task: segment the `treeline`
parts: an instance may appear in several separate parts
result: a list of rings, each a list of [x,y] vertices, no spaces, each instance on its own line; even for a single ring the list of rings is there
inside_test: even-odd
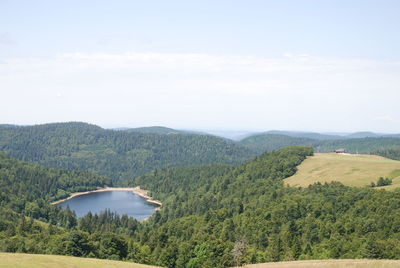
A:
[[[400,146],[395,146],[388,148],[384,149],[380,149],[373,152],[373,154],[379,155],[381,156],[395,160],[400,160]]]
[[[392,137],[377,137],[355,138],[348,138],[328,140],[322,140],[300,137],[295,137],[278,134],[270,134],[260,134],[254,135],[239,141],[239,144],[252,150],[258,153],[268,152],[290,146],[308,146],[313,147],[316,152],[324,153],[333,151],[340,148],[345,148],[347,152],[352,153],[375,154],[381,155],[393,159],[400,159],[400,138]]]
[[[375,182],[371,182],[370,186],[373,187],[378,187],[387,186],[392,184],[392,180],[393,179],[389,178],[380,177],[376,183]]]
[[[312,146],[314,142],[318,141],[308,138],[300,137],[293,137],[285,135],[279,134],[257,134],[246,138],[238,142],[239,144],[248,148],[260,154],[265,152],[269,152],[290,146],[297,146],[301,145],[306,146]]]
[[[0,126],[0,151],[5,151],[10,155],[21,160],[37,163],[49,167],[73,170],[86,170],[110,177],[115,184],[124,179],[131,178],[142,175],[155,169],[198,164],[217,163],[237,164],[257,155],[250,150],[223,139],[214,136],[179,133],[169,134],[143,133],[142,132],[106,130],[94,125],[82,123],[55,123],[49,124],[23,127],[6,125]]]

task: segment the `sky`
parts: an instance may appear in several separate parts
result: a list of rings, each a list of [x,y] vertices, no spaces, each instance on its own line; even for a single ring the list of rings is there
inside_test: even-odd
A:
[[[370,131],[392,133],[400,133],[400,8],[400,1],[368,0],[336,1],[278,0],[155,1],[90,0],[84,1],[0,0],[0,123],[27,125],[55,122],[82,121],[106,127],[133,127],[159,125],[183,129],[247,130],[255,131],[278,129],[284,130],[334,132]]]

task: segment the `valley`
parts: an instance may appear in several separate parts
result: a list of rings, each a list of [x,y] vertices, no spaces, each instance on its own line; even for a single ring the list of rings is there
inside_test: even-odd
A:
[[[314,153],[322,147],[297,146],[293,139],[302,143],[316,142],[309,138],[269,134],[248,144],[200,134],[171,133],[169,128],[144,129],[145,133],[138,133],[133,130],[105,130],[92,125],[79,123],[67,123],[27,127],[5,126],[0,129],[0,145],[6,153],[0,153],[0,251],[7,252],[62,255],[90,258],[119,260],[172,268],[195,267],[231,267],[257,263],[321,259],[396,259],[400,250],[397,242],[400,238],[398,209],[400,201],[397,191],[380,191],[376,189],[393,189],[399,186],[399,162],[377,155]],[[100,207],[103,202],[95,196],[105,194],[115,201],[115,208],[135,203],[119,198],[118,194],[129,194],[133,191],[162,205],[160,209],[138,217],[126,212],[114,213],[113,209],[96,211],[92,206]],[[384,154],[396,155],[397,138],[371,138],[367,137],[343,140],[319,140],[327,144],[346,144],[351,148],[380,150]],[[144,162],[145,166],[136,166],[144,151],[132,158],[125,158],[131,149],[138,150],[153,150],[155,160],[169,156],[160,162]],[[76,213],[67,206],[62,209],[52,203],[60,200],[70,202],[81,199],[88,206],[87,211]],[[382,187],[366,187],[381,176],[392,179],[393,185]],[[69,166],[82,157],[88,161],[78,166]],[[261,152],[266,141],[271,151]],[[110,155],[102,163],[103,152]],[[162,134],[148,132],[167,131]],[[145,222],[137,220],[149,217]],[[301,263],[292,263],[301,267]]]
[[[152,1],[0,0],[0,268],[273,268],[400,268],[400,1],[297,0],[209,1],[156,0]]]

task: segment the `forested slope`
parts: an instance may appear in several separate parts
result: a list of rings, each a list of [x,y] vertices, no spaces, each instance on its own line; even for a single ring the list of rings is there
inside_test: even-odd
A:
[[[5,151],[10,155],[21,160],[33,162],[46,166],[67,169],[87,170],[108,176],[116,183],[123,179],[135,177],[155,169],[178,166],[213,163],[225,163],[232,164],[242,162],[257,155],[250,150],[220,138],[207,135],[185,134],[162,134],[107,130],[101,128],[97,126],[84,123],[55,123],[49,124],[23,127],[19,126],[0,126],[0,151]]]
[[[303,145],[304,146],[311,146],[318,141],[309,138],[299,137],[293,137],[285,135],[279,134],[274,134],[265,133],[261,134],[256,134],[241,140],[237,143],[252,150],[260,154],[265,152],[269,152],[283,148],[289,146]]]
[[[398,146],[393,146],[386,148],[379,149],[373,152],[373,154],[379,155],[381,156],[395,160],[400,160],[400,145],[396,145]]]
[[[72,122],[29,126],[0,125],[0,151],[5,151],[10,155],[21,160],[37,163],[49,167],[60,168],[72,170],[86,170],[110,177],[115,184],[119,184],[123,181],[136,177],[157,169],[202,164],[238,164],[254,157],[262,153],[280,149],[289,146],[297,145],[313,147],[317,152],[330,152],[339,148],[343,148],[352,153],[375,153],[392,158],[397,159],[400,146],[400,138],[390,137],[343,139],[326,140],[329,136],[323,135],[323,139],[315,133],[302,133],[308,137],[318,137],[320,140],[308,138],[266,133],[254,135],[237,142],[209,135],[191,134],[162,127],[153,127],[123,130],[107,130],[97,126],[84,123]]]
[[[331,152],[336,149],[341,148],[345,148],[348,152],[352,153],[373,154],[378,150],[384,150],[389,149],[395,147],[400,147],[400,138],[390,137],[382,137],[370,138],[358,138],[342,140],[338,140],[324,141],[316,143],[313,143],[314,148],[320,152]]]
[[[133,219],[108,212],[97,215],[88,215],[78,220],[70,211],[61,211],[55,207],[46,206],[46,200],[52,200],[54,191],[35,194],[29,197],[30,185],[42,187],[49,182],[41,179],[51,170],[4,157],[0,162],[2,172],[18,186],[9,190],[1,186],[0,229],[0,251],[40,253],[118,259],[170,267],[226,267],[248,263],[304,259],[374,258],[397,259],[400,255],[400,213],[400,196],[398,191],[390,192],[361,188],[346,187],[339,183],[315,184],[306,188],[295,188],[284,186],[283,179],[294,174],[299,164],[314,151],[309,147],[290,147],[262,155],[241,165],[206,165],[157,170],[127,182],[134,186],[138,183],[151,190],[154,195],[163,201],[162,209],[154,214],[148,221],[140,223]],[[80,181],[67,172],[68,181]],[[52,224],[42,224],[30,219],[37,218]],[[55,176],[55,181],[59,181],[64,173],[59,176]],[[35,170],[26,178],[31,169]]]
[[[326,139],[322,140],[299,137],[287,136],[289,135],[262,133],[264,134],[259,134],[248,137],[238,142],[241,145],[258,153],[268,152],[286,147],[295,145],[302,146],[310,146],[314,148],[316,152],[332,152],[337,149],[341,148],[345,148],[348,153],[378,154],[390,158],[397,157],[398,153],[396,153],[392,150],[400,148],[400,138],[396,137],[370,137],[360,138],[342,137],[341,139],[337,138],[330,140]]]
[[[400,238],[400,213],[400,195],[396,192],[377,191],[367,188],[358,188],[346,187],[339,183],[316,184],[306,188],[284,187],[282,179],[294,174],[297,166],[304,158],[312,153],[311,148],[293,147],[265,154],[249,162],[234,168],[228,168],[223,175],[210,177],[213,167],[204,167],[203,173],[204,177],[194,179],[200,184],[192,188],[190,178],[200,173],[197,167],[154,172],[136,180],[152,190],[156,196],[165,202],[161,211],[151,218],[142,236],[141,242],[150,247],[154,258],[160,260],[159,264],[171,267],[184,267],[186,263],[191,267],[221,267],[260,262],[305,259],[370,258],[399,259],[400,247],[397,242]],[[168,188],[171,183],[175,188]]]
[[[63,211],[54,206],[50,205],[50,202],[67,197],[72,192],[91,190],[108,185],[112,185],[108,178],[98,175],[92,174],[86,171],[68,171],[42,167],[37,165],[24,162],[8,157],[4,153],[0,153],[0,207],[3,209],[8,208],[17,212],[39,219],[61,225],[71,225],[65,222],[64,216],[68,216],[70,221],[76,221],[67,211]]]
[[[148,247],[141,247],[133,235],[139,227],[139,221],[107,211],[97,215],[90,214],[78,220],[74,213],[69,210],[62,210],[49,202],[67,196],[70,192],[90,190],[110,184],[109,179],[101,176],[92,174],[86,171],[66,171],[43,167],[13,159],[0,152],[0,251],[9,252],[52,254],[91,257],[99,258],[133,260],[143,263],[147,263],[151,261]]]
[[[150,127],[144,127],[132,128],[122,129],[122,131],[131,132],[149,133],[158,134],[182,134],[186,133],[187,135],[187,132],[174,129],[160,126],[154,126]]]

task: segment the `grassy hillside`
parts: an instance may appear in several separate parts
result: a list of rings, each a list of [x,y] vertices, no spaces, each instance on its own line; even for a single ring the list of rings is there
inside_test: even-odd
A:
[[[46,268],[50,267],[55,268],[70,268],[72,267],[93,268],[157,268],[153,266],[121,261],[104,260],[91,258],[83,258],[67,256],[12,253],[0,253],[0,268],[7,268],[11,267],[20,268]],[[357,260],[319,260],[303,261],[275,262],[249,265],[241,266],[245,268],[310,268],[314,267],[337,268],[391,268],[400,267],[400,261],[396,260],[365,260],[361,259]]]
[[[142,175],[150,171],[163,168],[198,164],[221,163],[233,164],[242,162],[256,156],[254,152],[230,141],[215,136],[191,134],[163,134],[108,130],[90,124],[75,122],[69,123],[58,123],[23,127],[19,126],[0,126],[0,151],[5,151],[10,155],[21,160],[37,163],[49,167],[68,169],[88,170],[112,178],[113,182],[118,183],[122,180]]]
[[[296,174],[284,180],[288,184],[292,186],[300,186],[305,187],[316,182],[325,182],[338,181],[346,185],[360,187],[369,185],[372,182],[376,182],[381,177],[388,177],[393,179],[393,185],[387,187],[392,188],[400,186],[400,161],[391,160],[380,156],[370,155],[353,155],[329,153],[327,154],[316,154],[313,156],[307,158],[298,168]]]
[[[16,268],[49,268],[47,267],[56,268],[70,268],[74,267],[91,268],[136,268],[148,268],[155,267],[157,266],[152,266],[140,264],[129,262],[118,261],[104,260],[89,258],[82,258],[66,256],[48,255],[23,254],[21,253],[0,253],[0,268],[7,268],[11,267]]]
[[[279,262],[268,263],[249,265],[243,266],[246,268],[315,268],[319,267],[330,268],[393,268],[400,267],[400,261],[396,260],[366,260],[360,259],[352,260],[345,259],[341,260],[321,260],[301,261]]]

